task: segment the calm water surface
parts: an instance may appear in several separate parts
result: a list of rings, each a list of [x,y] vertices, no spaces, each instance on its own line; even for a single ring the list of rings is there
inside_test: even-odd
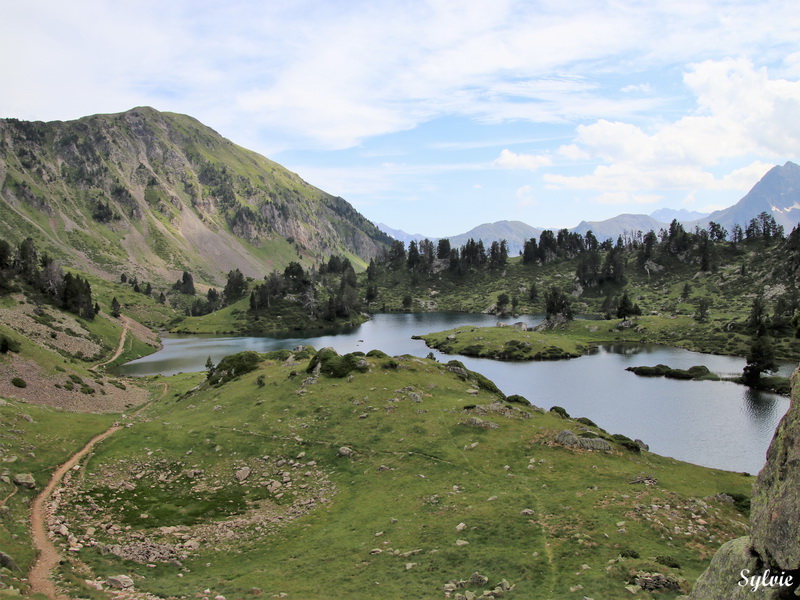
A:
[[[540,407],[563,406],[573,417],[586,416],[611,433],[619,433],[645,441],[654,452],[710,467],[757,473],[765,462],[765,454],[777,424],[788,408],[789,400],[778,395],[756,391],[730,382],[699,382],[640,377],[624,370],[630,366],[666,364],[674,368],[686,368],[702,364],[721,376],[741,374],[745,359],[696,353],[671,347],[650,345],[609,345],[600,347],[595,354],[565,361],[533,362],[509,362],[449,356],[433,351],[437,359],[444,362],[456,358],[468,367],[489,377],[507,394],[519,394]],[[263,352],[293,347],[302,344],[320,348],[331,345],[340,353],[378,349],[392,355],[409,354],[424,357],[431,351],[421,340],[412,340],[410,336],[466,325],[493,325],[499,320],[510,322],[521,320],[533,325],[542,319],[534,316],[500,319],[494,316],[457,313],[426,313],[422,314],[380,314],[361,326],[345,331],[281,338],[165,335],[161,351],[123,366],[118,371],[128,375],[170,374],[202,370],[209,355],[216,364],[224,356],[244,350]],[[796,364],[784,364],[780,374],[788,375]]]

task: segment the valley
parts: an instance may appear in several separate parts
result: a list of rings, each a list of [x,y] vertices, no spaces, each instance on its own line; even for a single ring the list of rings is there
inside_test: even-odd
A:
[[[343,199],[313,187],[277,164],[231,143],[190,117],[139,108],[67,122],[0,121],[0,517],[0,597],[139,598],[265,597],[442,598],[624,598],[656,589],[666,599],[689,593],[719,546],[746,533],[754,475],[789,400],[788,362],[800,360],[800,295],[795,284],[800,263],[800,233],[762,201],[764,193],[793,186],[796,164],[775,168],[745,204],[758,211],[689,227],[675,220],[659,231],[625,230],[615,238],[577,230],[537,230],[512,250],[504,239],[391,240]],[[664,440],[701,456],[706,432],[671,423],[660,410],[666,405],[724,438],[717,455],[756,455],[753,468],[708,468],[680,461]],[[131,373],[189,334],[254,338],[197,349],[188,367]],[[38,561],[30,520],[36,497],[57,472],[42,524],[60,556],[45,565],[56,588],[42,587],[48,573],[27,574]],[[672,373],[708,363],[741,383],[644,379],[623,368],[670,364]]]

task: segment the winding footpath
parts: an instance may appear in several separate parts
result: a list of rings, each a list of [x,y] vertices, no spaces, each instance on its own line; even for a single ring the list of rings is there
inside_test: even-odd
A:
[[[123,425],[115,424],[103,432],[93,437],[84,447],[56,469],[45,488],[35,498],[31,507],[31,531],[33,543],[38,552],[38,557],[29,574],[28,579],[32,593],[40,593],[53,600],[70,600],[67,596],[59,594],[50,576],[51,572],[59,563],[61,559],[60,553],[48,536],[48,502],[53,492],[60,484],[65,474],[77,464],[95,445],[121,429]],[[91,368],[93,370],[112,362],[122,353],[126,336],[130,326],[127,317],[122,316],[123,325],[118,346],[114,354],[110,359]],[[131,415],[136,416],[150,404],[146,402]],[[165,397],[167,390],[167,384],[162,382],[163,388],[160,398]]]
[[[71,457],[54,472],[49,482],[39,495],[34,499],[31,510],[31,531],[34,544],[39,553],[38,557],[29,574],[28,578],[32,593],[40,593],[54,600],[69,600],[68,597],[58,594],[49,574],[58,564],[60,560],[60,554],[49,538],[47,532],[47,503],[53,492],[60,483],[64,475],[71,469],[99,442],[108,437],[120,429],[121,425],[115,425],[95,436],[78,452]]]
[[[121,331],[118,345],[113,355],[107,360],[92,367],[88,370],[93,371],[114,361],[120,356],[124,348],[127,334],[130,328],[130,322],[128,318],[124,316],[119,316],[123,326]]]

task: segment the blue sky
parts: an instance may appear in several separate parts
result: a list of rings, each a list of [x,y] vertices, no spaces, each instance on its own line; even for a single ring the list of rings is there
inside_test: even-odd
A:
[[[283,164],[314,185],[347,199],[368,218],[413,233],[440,236],[459,234],[483,222],[511,219],[542,227],[573,227],[581,220],[602,220],[624,212],[647,214],[662,207],[706,211],[734,204],[772,165],[800,159],[800,4],[795,1],[682,0],[584,1],[443,0],[255,1],[2,1],[0,116],[36,120],[67,120],[91,114],[119,112],[140,105],[192,115],[235,142]]]

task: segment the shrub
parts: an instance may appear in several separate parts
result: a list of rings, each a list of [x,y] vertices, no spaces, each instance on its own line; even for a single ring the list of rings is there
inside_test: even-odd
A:
[[[19,342],[15,340],[4,335],[0,335],[0,353],[5,354],[9,352],[19,352],[20,348]]]
[[[655,559],[658,563],[666,566],[671,568],[680,569],[680,565],[677,560],[673,557],[668,555],[658,555]]]
[[[389,358],[389,355],[379,350],[375,349],[368,351],[366,355],[368,357],[381,358],[381,359],[385,358]]]
[[[550,408],[550,412],[554,413],[565,419],[569,419],[571,418],[567,411],[562,407],[558,406],[554,406]]]
[[[751,507],[751,501],[750,497],[745,494],[741,493],[730,492],[726,492],[728,496],[732,497],[734,500],[734,505],[740,513],[745,516],[749,516]]]
[[[262,355],[254,351],[246,351],[224,357],[215,367],[209,379],[211,384],[216,385],[221,385],[235,378],[255,370],[262,359]]]
[[[585,417],[581,417],[574,420],[588,426],[593,427],[597,427],[597,425],[591,420]]]
[[[353,353],[346,354],[342,356],[338,355],[332,348],[322,348],[311,360],[307,369],[308,372],[312,372],[320,364],[320,372],[332,377],[342,378],[354,371],[365,372],[369,369],[367,362],[363,357],[363,353],[359,356]]]
[[[24,379],[17,377],[15,377],[11,379],[12,386],[13,385],[18,388],[23,388],[27,387],[27,384]]]
[[[526,406],[530,406],[530,402],[523,396],[515,394],[506,397],[506,401],[512,403],[517,403],[522,404]]]
[[[627,548],[629,549],[624,549],[620,552],[620,556],[624,558],[631,558],[636,559],[640,558],[640,557],[639,553],[635,550],[631,549]]]

